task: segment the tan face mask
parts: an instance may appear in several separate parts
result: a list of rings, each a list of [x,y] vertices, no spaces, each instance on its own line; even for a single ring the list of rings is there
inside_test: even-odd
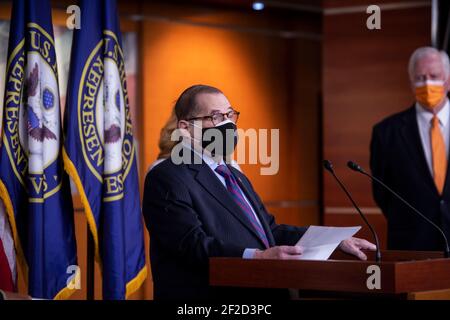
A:
[[[438,80],[428,80],[424,82],[415,82],[415,93],[416,101],[420,103],[423,106],[432,109],[436,107],[445,98],[446,92],[444,85],[444,81]]]

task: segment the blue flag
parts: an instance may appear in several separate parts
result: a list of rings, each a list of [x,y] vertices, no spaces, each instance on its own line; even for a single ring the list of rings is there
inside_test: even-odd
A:
[[[124,299],[140,287],[146,277],[145,254],[136,159],[126,81],[124,60],[116,5],[116,1],[106,0],[80,0],[81,18],[81,29],[74,32],[65,116],[65,152],[64,157],[66,170],[72,177],[79,191],[86,214],[89,226],[94,238],[96,258],[101,264],[103,279],[103,299]]]
[[[67,298],[77,287],[74,281],[78,278],[72,202],[68,177],[63,169],[61,120],[57,67],[50,7],[49,0],[15,0],[13,5],[7,63],[3,118],[2,143],[0,150],[0,196],[5,205],[12,231],[19,263],[28,284],[29,294],[34,297],[50,299]]]

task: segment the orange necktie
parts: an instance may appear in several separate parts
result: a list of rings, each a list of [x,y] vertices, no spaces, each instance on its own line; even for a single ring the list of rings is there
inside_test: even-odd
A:
[[[447,165],[447,160],[445,143],[443,137],[442,133],[440,129],[438,116],[434,115],[431,124],[431,137],[432,161],[434,176],[434,181],[437,188],[440,194],[442,194],[444,187],[446,175]]]

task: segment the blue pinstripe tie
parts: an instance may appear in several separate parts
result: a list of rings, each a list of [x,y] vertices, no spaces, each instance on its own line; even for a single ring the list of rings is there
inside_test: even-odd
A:
[[[214,170],[219,174],[225,179],[227,189],[230,193],[234,200],[242,210],[249,221],[267,248],[269,248],[268,240],[265,232],[262,227],[261,223],[257,220],[251,208],[241,192],[238,184],[235,178],[229,169],[226,165],[220,165]]]

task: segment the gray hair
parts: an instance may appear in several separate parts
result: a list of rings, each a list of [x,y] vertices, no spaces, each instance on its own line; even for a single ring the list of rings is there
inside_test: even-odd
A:
[[[415,66],[417,61],[422,58],[429,55],[439,55],[441,59],[444,68],[445,80],[449,79],[450,71],[450,65],[449,58],[448,54],[444,51],[440,51],[435,48],[431,47],[420,47],[414,51],[409,60],[408,69],[409,75],[411,80],[413,79]]]

